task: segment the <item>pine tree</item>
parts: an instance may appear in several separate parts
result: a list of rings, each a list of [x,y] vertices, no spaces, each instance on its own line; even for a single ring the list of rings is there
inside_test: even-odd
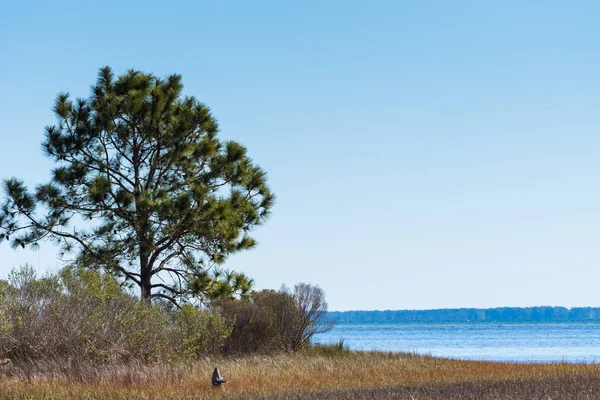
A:
[[[110,67],[102,67],[89,98],[71,100],[65,92],[58,95],[53,109],[58,119],[58,124],[46,127],[43,151],[55,164],[50,182],[29,191],[22,180],[14,178],[3,181],[6,198],[0,211],[0,239],[8,240],[13,247],[36,247],[40,241],[48,240],[60,245],[62,255],[74,254],[76,263],[83,266],[108,271],[126,283],[138,285],[143,299],[161,298],[179,304],[191,295],[218,291],[230,294],[209,270],[223,263],[230,254],[253,247],[256,243],[249,235],[250,230],[264,221],[273,205],[274,197],[266,183],[266,173],[247,156],[245,148],[237,142],[218,140],[218,124],[207,107],[192,97],[182,97],[181,75],[171,75],[163,79],[133,69],[116,79]],[[233,290],[247,291],[251,282],[242,274],[228,274],[228,282],[234,282]]]

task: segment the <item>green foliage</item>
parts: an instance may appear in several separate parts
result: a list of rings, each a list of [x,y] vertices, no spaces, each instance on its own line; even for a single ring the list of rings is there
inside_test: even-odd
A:
[[[216,312],[212,311],[202,311],[190,305],[184,305],[174,316],[174,323],[180,334],[183,347],[183,352],[187,358],[196,358],[203,355],[217,354],[221,351],[227,338],[231,335],[232,327],[227,325],[224,318]]]
[[[6,200],[0,210],[0,241],[7,240],[14,247],[35,246],[45,238],[60,245],[63,253],[75,252],[79,266],[108,272],[124,282],[139,286],[142,298],[161,298],[179,304],[193,295],[231,297],[233,293],[243,294],[249,290],[250,280],[241,275],[214,281],[207,271],[234,253],[255,246],[255,242],[249,235],[250,230],[263,222],[270,212],[274,198],[266,182],[266,173],[253,163],[242,144],[217,138],[218,126],[208,107],[191,97],[182,97],[181,75],[171,75],[163,79],[150,74],[132,70],[117,78],[109,67],[100,68],[98,79],[89,98],[71,100],[67,93],[57,95],[54,108],[58,124],[47,127],[43,148],[46,156],[57,165],[52,171],[52,180],[29,191],[23,181],[13,177],[4,182]]]
[[[173,347],[178,344],[173,341],[172,332],[172,328],[169,324],[169,319],[168,314],[165,310],[147,303],[141,302],[134,302],[126,312],[117,316],[118,321],[123,339],[120,356],[125,358],[134,356],[134,358],[144,361],[157,361],[163,359],[169,360],[178,357]]]
[[[98,364],[135,361],[148,362],[161,360],[168,361],[183,358],[188,359],[219,352],[231,331],[221,316],[214,312],[202,311],[190,305],[174,311],[162,305],[141,302],[123,290],[113,275],[77,268],[67,268],[54,275],[38,278],[33,270],[27,266],[10,272],[8,281],[0,281],[0,359],[6,357],[13,360],[68,359],[75,362]]]
[[[307,344],[303,340],[309,338],[316,325],[309,314],[305,314],[302,305],[294,293],[268,290],[253,292],[242,298],[222,298],[214,302],[211,309],[198,308],[189,304],[177,308],[168,303],[142,302],[123,289],[115,277],[110,274],[72,267],[66,268],[55,274],[38,277],[32,268],[25,266],[10,273],[7,281],[0,281],[0,359],[8,358],[17,363],[44,360],[77,365],[101,365],[111,363],[144,362],[187,360],[223,353],[233,354],[266,353],[297,350]]]
[[[206,272],[198,273],[189,284],[190,291],[195,294],[203,294],[208,300],[213,301],[221,299],[247,298],[254,283],[253,279],[249,278],[245,274],[232,271],[222,271],[219,269],[214,269],[212,273]]]

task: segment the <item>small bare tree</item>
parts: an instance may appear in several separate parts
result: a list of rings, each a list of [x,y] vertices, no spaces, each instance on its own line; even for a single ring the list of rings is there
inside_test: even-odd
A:
[[[335,321],[327,317],[328,304],[325,299],[325,292],[318,285],[314,286],[306,283],[299,283],[294,286],[293,295],[297,303],[300,310],[299,320],[296,326],[295,334],[291,339],[291,346],[292,350],[297,350],[307,345],[315,334],[325,333],[333,328]]]

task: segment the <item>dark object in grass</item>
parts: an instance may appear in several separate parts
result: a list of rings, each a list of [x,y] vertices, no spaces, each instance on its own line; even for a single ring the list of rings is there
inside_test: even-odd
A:
[[[213,387],[221,387],[227,381],[221,376],[220,372],[216,366],[215,368],[212,375],[212,383]]]

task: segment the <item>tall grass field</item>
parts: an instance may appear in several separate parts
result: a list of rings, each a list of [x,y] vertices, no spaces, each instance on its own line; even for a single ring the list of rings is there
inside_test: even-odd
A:
[[[188,363],[145,365],[113,365],[102,367],[85,365],[45,363],[13,365],[5,369],[0,380],[0,397],[8,399],[242,399],[593,399],[600,398],[600,367],[593,364],[552,363],[548,364],[508,363],[452,360],[405,353],[353,352],[334,346],[269,356],[254,355],[237,358],[205,358]],[[222,389],[212,387],[210,379],[214,366],[219,367],[227,382]]]

